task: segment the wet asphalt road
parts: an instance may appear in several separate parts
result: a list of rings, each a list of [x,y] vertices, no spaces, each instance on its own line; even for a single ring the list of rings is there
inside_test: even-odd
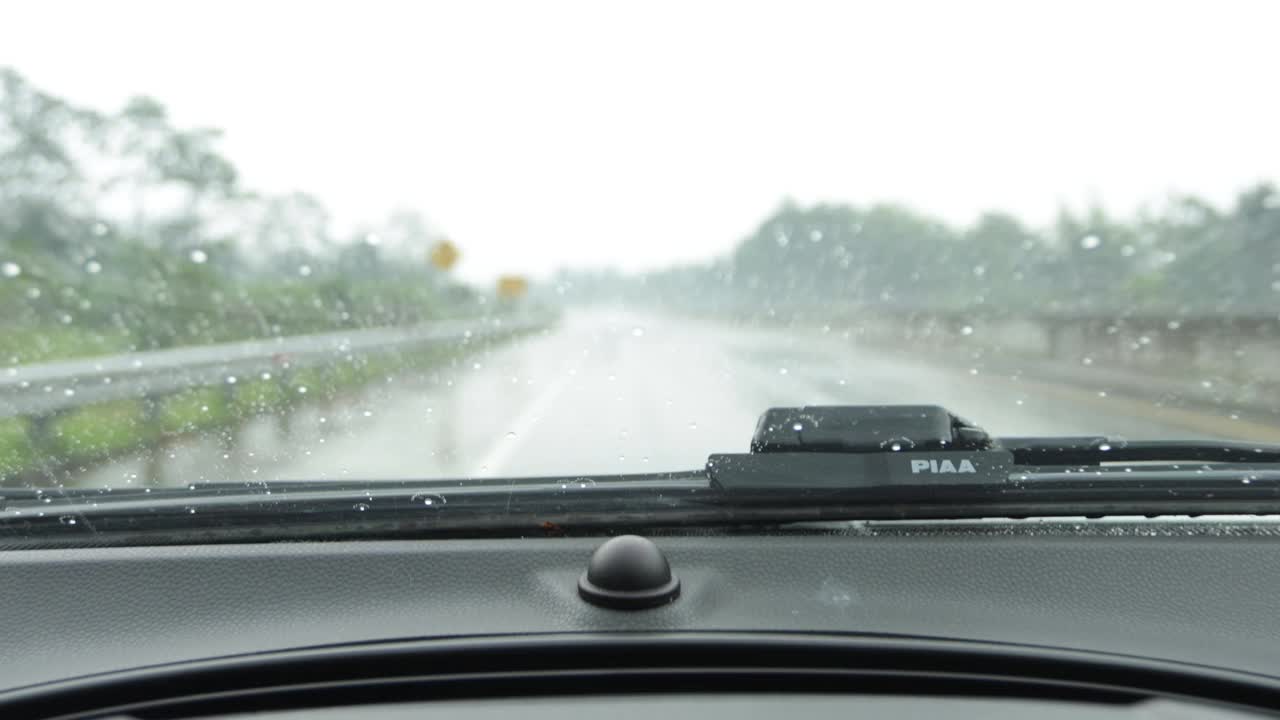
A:
[[[1280,441],[1279,429],[1211,414],[1165,408],[1098,389],[1073,387],[987,371],[964,360],[952,364],[858,345],[834,332],[735,327],[675,317],[600,309],[571,312],[554,328],[424,374],[388,378],[358,395],[303,409],[291,418],[287,435],[276,419],[264,418],[247,427],[233,453],[211,440],[193,440],[165,449],[165,483],[238,480],[520,476],[646,472],[700,468],[710,452],[746,451],[758,414],[772,405],[930,403],[942,405],[1000,435],[1103,434],[1135,438],[1211,436]],[[87,472],[82,485],[132,484],[143,462],[135,457]]]

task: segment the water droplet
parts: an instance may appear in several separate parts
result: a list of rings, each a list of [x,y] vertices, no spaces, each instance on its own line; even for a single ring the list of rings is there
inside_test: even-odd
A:
[[[688,428],[691,430],[696,430],[697,428],[697,423],[692,421],[688,424]]]
[[[983,277],[986,272],[986,267],[980,264],[973,267],[973,274],[977,277]]]
[[[193,515],[197,513],[197,508],[193,507],[189,507],[188,509],[187,507],[187,513],[191,515]]]
[[[86,272],[93,274],[101,273],[102,267],[101,263],[95,260],[90,260],[85,265]]]
[[[208,259],[208,254],[204,251],[200,249],[194,249],[189,252],[189,257],[192,262],[198,264],[204,264]]]
[[[1086,366],[1092,365],[1094,361],[1092,357],[1086,356],[1081,359],[1081,363]]]
[[[10,261],[7,261],[0,265],[0,272],[6,277],[11,278],[16,277],[21,274],[22,270],[18,264]]]
[[[507,440],[516,439],[517,437],[517,433],[513,431],[508,431],[505,436]]]
[[[364,417],[372,417],[373,413],[371,410],[364,410],[363,413],[362,413]]]
[[[788,235],[785,232],[779,231],[775,234],[775,241],[779,247],[784,248],[789,245],[790,239]]]
[[[306,386],[299,386],[296,391],[300,394],[306,394],[308,390]]]
[[[108,233],[109,229],[105,223],[97,222],[91,228],[93,235],[100,237],[104,236]]]
[[[1213,386],[1213,382],[1207,379],[1201,381],[1200,384],[1202,388],[1207,389],[1211,388]]]
[[[1136,248],[1131,245],[1124,245],[1120,251],[1121,256],[1126,257],[1133,257],[1136,253]]]
[[[792,430],[796,432],[801,432],[803,429],[803,423],[797,422],[792,425]]]
[[[1167,328],[1170,330],[1178,330],[1181,326],[1181,322],[1177,320],[1171,320],[1167,322]]]
[[[448,499],[440,495],[432,493],[419,493],[411,496],[410,501],[411,504],[432,508],[437,508],[446,504]]]
[[[475,370],[480,370],[482,367],[481,363],[475,361],[472,365],[472,369]]]
[[[59,521],[62,525],[72,526],[77,524],[77,518],[73,515],[63,515],[59,517]]]
[[[641,337],[645,334],[644,328],[637,326],[632,329],[631,333],[633,337]]]
[[[370,233],[366,235],[364,239],[367,244],[375,247],[380,245],[382,241],[379,235],[375,233]]]
[[[887,449],[893,452],[899,452],[905,450],[909,450],[915,447],[915,443],[910,438],[903,437],[888,439],[880,443],[881,449]]]
[[[979,374],[979,369],[975,367],[976,368],[971,368],[969,369],[969,373],[971,376],[975,376]]]
[[[366,503],[357,503],[353,505],[353,510],[360,512],[364,512],[370,510],[370,505]]]
[[[1105,442],[1098,445],[1098,450],[1102,452],[1106,452],[1111,451],[1112,447],[1109,443],[1105,443]]]
[[[960,331],[963,336],[969,336],[973,334],[974,330],[972,326],[966,325],[961,327]]]
[[[237,380],[236,376],[232,375],[231,376],[227,376],[226,381],[227,384],[236,384]]]
[[[65,388],[63,392],[64,396],[71,397],[75,395],[75,390],[72,388]]]
[[[778,374],[781,375],[787,375],[789,371],[786,367],[780,367],[778,370]]]
[[[1087,235],[1080,240],[1080,246],[1086,250],[1093,250],[1100,246],[1101,240],[1098,236],[1090,234],[1092,235]]]
[[[1103,398],[1107,397],[1107,392],[1105,391],[1098,391],[1097,394],[1098,397]]]
[[[272,376],[270,372],[263,372],[260,376],[262,380],[270,380]]]
[[[303,277],[308,277],[312,275],[312,269],[308,264],[304,264],[298,267],[298,274]]]

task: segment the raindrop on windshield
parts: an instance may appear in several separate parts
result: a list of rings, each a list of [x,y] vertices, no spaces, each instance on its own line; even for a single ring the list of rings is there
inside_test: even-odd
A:
[[[77,520],[75,516],[71,515],[64,515],[59,517],[59,522],[64,525],[68,525],[69,526],[77,524]]]
[[[96,274],[101,273],[102,267],[101,263],[95,260],[90,260],[85,265],[85,270],[90,274]]]
[[[965,336],[969,336],[973,334],[974,330],[972,326],[966,325],[960,329],[961,334]]]
[[[645,330],[641,327],[638,326],[633,328],[631,332],[632,336],[637,337],[643,337]]]
[[[312,275],[312,269],[309,265],[303,264],[298,269],[298,274],[303,277],[308,277]]]
[[[92,227],[92,234],[98,237],[101,237],[107,234],[109,229],[105,223],[97,222]]]
[[[200,249],[192,249],[189,255],[190,260],[194,263],[199,264],[204,264],[208,259],[208,254],[204,251]]]
[[[914,448],[915,443],[910,439],[903,436],[898,438],[891,438],[882,442],[879,447],[895,452],[898,452]]]
[[[448,500],[440,495],[432,493],[419,493],[411,496],[410,501],[411,504],[432,508],[437,508],[446,504]]]
[[[511,440],[517,438],[517,433],[513,431],[510,431],[505,434],[506,439]]]
[[[6,277],[11,278],[16,277],[21,274],[22,270],[18,264],[11,261],[7,261],[0,265],[0,272]]]
[[[1087,235],[1081,239],[1080,244],[1081,247],[1086,250],[1093,250],[1100,246],[1101,240],[1097,235]]]
[[[370,510],[370,505],[366,503],[358,503],[352,506],[354,511],[360,512],[364,512]]]
[[[785,367],[780,367],[778,370],[778,374],[781,375],[787,375],[789,370]]]

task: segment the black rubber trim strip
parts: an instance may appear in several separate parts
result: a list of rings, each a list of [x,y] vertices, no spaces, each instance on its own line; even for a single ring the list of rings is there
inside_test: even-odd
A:
[[[1280,679],[1218,668],[1070,650],[919,638],[745,633],[618,633],[496,636],[334,646],[166,665],[35,686],[0,694],[0,716],[10,720],[95,717],[118,714],[150,719],[270,709],[396,701],[407,697],[450,698],[650,691],[758,691],[891,692],[1005,695],[1116,702],[1154,696],[1261,710],[1280,711]]]

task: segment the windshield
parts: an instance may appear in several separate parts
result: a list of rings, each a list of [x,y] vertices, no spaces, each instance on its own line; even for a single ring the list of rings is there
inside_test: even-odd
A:
[[[50,2],[8,7],[0,27],[0,463],[0,484],[21,487],[144,487],[198,483],[640,473],[700,468],[712,452],[745,452],[758,416],[775,405],[940,404],[998,435],[1100,435],[1280,442],[1280,157],[1274,3],[705,3],[210,4]]]

